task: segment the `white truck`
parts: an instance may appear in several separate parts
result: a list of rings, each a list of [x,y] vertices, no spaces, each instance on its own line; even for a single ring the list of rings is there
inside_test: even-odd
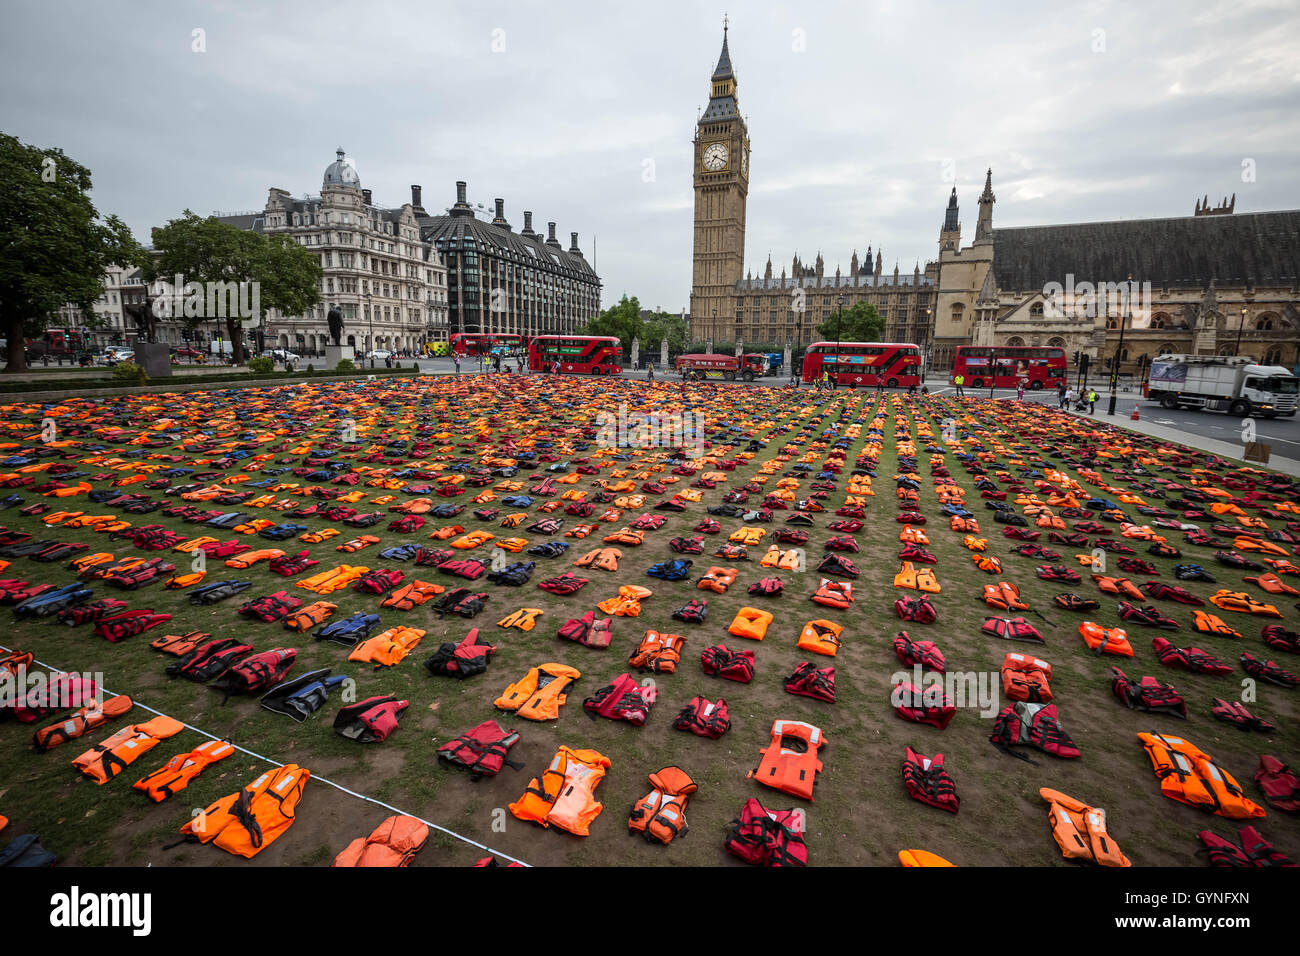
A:
[[[1152,362],[1148,385],[1148,399],[1170,409],[1185,407],[1228,412],[1235,417],[1259,416],[1271,418],[1280,415],[1295,416],[1300,395],[1300,380],[1285,367],[1254,364],[1250,358],[1242,356],[1207,356],[1168,354],[1159,356]]]

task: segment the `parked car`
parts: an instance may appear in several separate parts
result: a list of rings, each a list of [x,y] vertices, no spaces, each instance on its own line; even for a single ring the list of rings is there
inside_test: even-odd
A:
[[[365,356],[368,359],[373,359],[377,361],[383,361],[391,357],[394,354],[388,350],[379,349],[377,350],[373,350]]]
[[[107,365],[114,365],[126,361],[133,361],[134,357],[134,350],[129,348],[118,346],[111,346],[97,359]]]
[[[177,358],[186,358],[201,361],[205,358],[204,353],[190,346],[177,347],[172,354]]]

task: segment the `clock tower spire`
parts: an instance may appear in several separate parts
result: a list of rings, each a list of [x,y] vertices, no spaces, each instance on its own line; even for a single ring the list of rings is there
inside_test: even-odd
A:
[[[719,342],[736,340],[736,285],[743,277],[745,219],[749,166],[749,139],[746,125],[738,109],[737,82],[731,60],[728,42],[729,23],[724,19],[724,34],[721,52],[710,80],[709,105],[698,118],[694,140],[694,247],[691,304],[692,325],[696,338],[708,338]]]

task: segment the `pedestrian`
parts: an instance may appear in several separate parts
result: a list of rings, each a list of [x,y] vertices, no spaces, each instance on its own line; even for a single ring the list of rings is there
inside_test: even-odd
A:
[[[1097,395],[1094,389],[1090,389],[1088,394],[1089,410],[1090,415],[1094,414],[1097,400]]]
[[[954,377],[954,382],[957,397],[963,397],[964,395],[963,387],[964,381],[964,377],[961,373],[957,373]]]
[[[1066,405],[1066,386],[1062,383],[1058,385],[1058,405],[1061,409],[1065,409]]]
[[[1017,387],[1017,401],[1024,401],[1025,384],[1023,380],[1018,380]]]
[[[1074,390],[1071,388],[1067,388],[1065,395],[1065,408],[1068,412],[1073,403],[1075,396]]]
[[[909,397],[915,397],[917,392],[917,387],[916,383],[911,383],[909,386]]]
[[[654,382],[654,365],[652,361],[647,364],[647,378],[649,382]]]
[[[461,362],[459,353],[455,353],[453,357],[454,361],[454,365],[456,374],[459,374],[461,369]]]

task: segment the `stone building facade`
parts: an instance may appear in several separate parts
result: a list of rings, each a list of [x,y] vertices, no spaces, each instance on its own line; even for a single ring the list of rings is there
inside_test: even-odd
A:
[[[886,319],[886,339],[923,344],[930,328],[937,272],[934,262],[901,274],[896,262],[891,273],[884,271],[882,254],[868,249],[863,261],[854,250],[848,271],[828,271],[821,253],[808,265],[795,254],[788,269],[775,275],[770,257],[760,278],[744,270],[746,203],[749,187],[750,138],[737,102],[737,81],[730,59],[725,27],[723,47],[711,79],[709,104],[697,121],[693,147],[694,223],[692,285],[690,298],[691,336],[694,341],[807,344],[820,337],[815,329],[837,310],[867,301]]]
[[[1300,210],[1252,213],[1235,212],[1235,196],[1216,208],[1198,200],[1193,216],[994,229],[991,169],[979,200],[979,212],[974,242],[963,248],[954,188],[941,233],[931,367],[950,370],[957,345],[1061,347],[1071,359],[1079,351],[1106,369],[1117,356],[1119,373],[1141,377],[1155,356],[1165,353],[1248,355],[1264,363],[1294,367],[1300,360]]]

